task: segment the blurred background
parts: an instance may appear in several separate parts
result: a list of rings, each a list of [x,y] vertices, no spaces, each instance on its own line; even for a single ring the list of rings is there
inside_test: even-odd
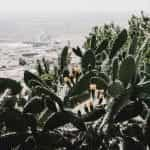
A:
[[[0,0],[0,66],[0,77],[7,76],[12,76],[13,78],[17,78],[22,76],[22,71],[32,65],[36,59],[39,59],[44,56],[50,56],[50,60],[52,64],[56,61],[59,50],[70,41],[71,46],[82,46],[83,42],[93,26],[114,22],[122,27],[126,27],[128,23],[128,18],[133,14],[140,14],[140,11],[143,10],[145,14],[150,14],[150,0],[128,0],[124,1],[118,0],[37,0],[12,0],[14,1],[6,0]],[[18,59],[22,59],[27,62],[25,67],[19,66]]]

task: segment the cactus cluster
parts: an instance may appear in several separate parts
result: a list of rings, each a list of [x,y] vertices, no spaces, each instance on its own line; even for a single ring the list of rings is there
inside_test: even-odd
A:
[[[2,92],[0,110],[0,148],[7,150],[11,149],[26,150],[45,150],[52,149],[81,150],[108,150],[133,149],[145,150],[148,146],[150,149],[150,129],[149,125],[150,111],[150,75],[145,66],[146,61],[148,54],[150,39],[149,32],[150,18],[145,16],[143,12],[141,17],[132,16],[129,22],[129,28],[123,29],[112,24],[94,28],[87,38],[84,44],[84,50],[79,47],[74,48],[64,47],[59,57],[57,66],[51,68],[49,62],[44,58],[36,62],[36,74],[26,70],[24,73],[24,80],[27,90],[23,96],[22,92],[24,88],[20,82],[10,79],[0,78],[0,94]],[[80,63],[73,66],[69,62],[69,55],[70,51],[80,58]]]

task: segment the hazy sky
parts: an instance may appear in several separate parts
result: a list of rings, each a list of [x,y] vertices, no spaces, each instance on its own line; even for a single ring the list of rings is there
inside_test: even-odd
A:
[[[149,12],[150,12],[150,0],[0,0],[0,12],[46,12],[48,11],[61,12],[70,11],[68,12],[93,11],[136,11],[143,10]]]

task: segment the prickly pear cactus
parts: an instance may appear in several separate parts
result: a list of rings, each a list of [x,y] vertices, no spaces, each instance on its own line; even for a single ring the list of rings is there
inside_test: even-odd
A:
[[[45,73],[49,73],[50,69],[50,65],[48,61],[49,60],[46,60],[43,56],[42,60],[45,72]]]
[[[28,71],[25,71],[24,74],[24,81],[28,87],[32,87],[32,85],[30,85],[31,80],[33,80],[37,81],[41,83],[43,83],[43,82],[39,77],[32,73]]]
[[[90,40],[91,44],[90,42],[91,46],[91,49],[94,50],[95,50],[97,46],[96,35],[93,34],[91,38],[91,42]]]
[[[118,58],[117,57],[113,60],[112,73],[112,80],[114,81],[118,78],[118,74],[119,62]]]
[[[13,95],[14,93],[14,95],[20,93],[22,89],[22,87],[20,83],[20,82],[17,81],[9,78],[0,78],[0,94],[4,92],[6,89],[10,89]]]
[[[42,68],[40,60],[37,60],[36,64],[37,62],[36,67],[36,68],[38,75],[40,75],[41,76],[44,72],[43,68]]]
[[[68,56],[68,53],[69,49],[66,45],[62,51],[60,58],[60,70],[63,71],[65,67],[66,68],[68,64],[68,58],[67,60]]]
[[[96,52],[96,54],[99,54],[100,53],[107,48],[109,41],[108,39],[104,39],[100,44],[97,49]]]
[[[121,64],[119,70],[119,80],[122,81],[125,87],[130,83],[131,83],[131,81],[135,75],[136,70],[136,66],[135,61],[133,57],[134,56],[129,56],[125,59],[124,60]]]
[[[88,66],[90,65],[92,70],[93,68],[94,70],[95,64],[96,62],[94,52],[93,54],[92,50],[90,50],[86,51],[86,52],[82,58],[81,64],[83,72],[86,72],[88,70]]]
[[[117,38],[114,42],[112,49],[111,48],[110,58],[113,58],[117,53],[123,45],[127,40],[128,34],[127,35],[127,30],[125,29],[123,29],[119,34]]]
[[[83,56],[82,49],[81,51],[80,47],[77,46],[77,48],[72,48],[72,50],[78,57],[82,57]]]
[[[99,77],[103,79],[108,83],[110,82],[109,76],[105,73],[103,72],[99,72],[98,74],[98,78]]]
[[[78,95],[87,90],[88,90],[89,86],[88,88],[90,82],[90,78],[93,76],[96,76],[97,72],[98,71],[93,70],[91,71],[90,71],[84,74],[75,85],[69,92],[68,95],[68,97],[72,97],[73,96]]]
[[[136,86],[137,89],[137,92],[142,93],[149,93],[150,91],[150,81],[147,81],[137,84],[137,88]]]
[[[137,47],[137,37],[135,36],[131,39],[131,43],[129,48],[129,52],[128,53],[132,55],[135,55]]]
[[[93,84],[96,84],[96,88],[98,89],[102,89],[106,90],[108,86],[108,84],[103,78],[99,77],[92,77],[90,82]]]
[[[122,82],[118,80],[117,80],[113,82],[109,85],[108,90],[108,94],[113,97],[115,98],[122,94],[124,91],[125,90]]]

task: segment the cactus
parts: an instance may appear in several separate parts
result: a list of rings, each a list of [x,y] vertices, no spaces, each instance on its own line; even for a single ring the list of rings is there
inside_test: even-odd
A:
[[[109,76],[107,74],[103,72],[99,72],[97,76],[105,80],[107,84],[108,83],[110,82]]]
[[[39,77],[32,73],[26,70],[24,73],[24,80],[25,84],[29,87],[31,87],[30,83],[32,79],[33,80],[34,80],[39,82],[43,84],[45,84],[43,82]]]
[[[21,149],[19,150],[24,149],[29,149],[30,150],[35,148],[36,146],[36,141],[34,137],[35,136],[30,136],[26,138],[24,142],[20,145],[19,145],[18,149]]]
[[[90,84],[90,79],[91,77],[96,75],[97,73],[97,71],[93,70],[91,71],[90,71],[86,73],[82,76],[81,77],[77,83],[75,85],[68,93],[67,97],[70,97],[81,94],[82,93],[87,90],[88,90],[89,82]]]
[[[95,58],[94,54],[91,50],[87,50],[89,51],[85,51],[87,52],[83,55],[81,64],[83,72],[86,72],[88,70],[88,66],[90,65],[92,70],[93,69],[94,69],[96,61]]]
[[[104,60],[101,66],[101,70],[107,74],[109,75],[111,71],[111,65],[110,67],[111,61],[111,60],[107,58],[108,59]]]
[[[139,93],[145,93],[149,94],[150,90],[150,81],[149,80],[141,83],[138,83],[136,86],[136,91]]]
[[[26,126],[30,127],[33,134],[34,133],[37,131],[37,120],[33,114],[29,113],[23,113],[22,116],[26,122]]]
[[[96,36],[93,34],[91,38],[91,42],[90,40],[91,44],[90,42],[91,48],[91,50],[96,50],[97,47]]]
[[[122,54],[123,59],[125,59],[127,55],[127,51],[123,51]]]
[[[96,55],[101,53],[101,52],[107,48],[109,41],[108,39],[104,39],[100,44],[96,50]]]
[[[61,53],[60,60],[60,70],[63,72],[64,69],[67,68],[68,62],[67,58],[68,60],[68,52],[69,48],[66,46],[65,46],[62,51]]]
[[[77,56],[82,58],[83,54],[80,48],[80,47],[77,46],[76,50],[75,48],[72,48],[73,51]]]
[[[50,96],[51,100],[55,102],[59,105],[59,108],[62,112],[64,109],[63,104],[61,98],[60,98],[54,93],[50,91],[51,90],[44,87],[37,86],[36,88],[36,92],[39,93],[40,93],[40,95],[44,94],[45,95]]]
[[[69,99],[74,105],[74,106],[78,104],[76,103],[81,103],[85,101],[89,98],[90,98],[90,92],[88,91],[86,91],[82,93],[81,94],[70,97]]]
[[[55,101],[51,100],[52,99],[48,96],[47,96],[45,97],[44,98],[45,102],[46,101],[47,108],[48,106],[49,111],[56,112],[57,112],[57,107]]]
[[[110,59],[114,57],[123,45],[127,40],[127,35],[128,37],[127,32],[127,30],[125,29],[123,29],[119,34],[117,38],[114,42],[113,46],[110,53]]]
[[[144,136],[144,141],[145,143],[149,143],[150,133],[150,126],[149,128],[150,120],[150,110],[147,111],[149,112],[147,112],[144,124],[143,128],[143,132],[142,132]]]
[[[49,64],[47,60],[46,61],[44,57],[43,56],[42,60],[44,67],[45,73],[47,73],[48,74],[50,70],[50,68]]]
[[[106,113],[104,107],[100,107],[102,108],[95,108],[93,111],[81,116],[81,120],[84,122],[89,122],[98,120],[98,119]]]
[[[32,98],[25,104],[24,109],[24,113],[31,113],[35,114],[40,113],[44,110],[45,106],[44,108],[44,100],[43,102],[42,98],[36,96]]]
[[[115,81],[118,77],[118,73],[119,65],[119,61],[117,57],[115,58],[114,58],[112,66],[112,80]]]
[[[144,53],[147,47],[150,40],[150,37],[149,36],[144,40],[142,45],[138,51],[138,53],[136,57],[136,65],[138,66],[140,64],[142,57],[142,56]]]
[[[115,98],[121,95],[124,91],[125,90],[123,85],[121,81],[117,80],[113,82],[109,85],[108,90],[108,94],[113,97]]]
[[[4,96],[1,102],[1,106],[4,108],[8,108],[11,109],[15,108],[16,102],[17,104],[17,100],[16,96],[13,96],[7,95],[5,96]]]
[[[96,88],[98,89],[102,89],[106,90],[108,88],[108,84],[103,78],[99,77],[92,77],[90,83],[92,84],[96,84]]]
[[[64,69],[63,72],[63,77],[69,77],[70,73],[68,69]]]
[[[44,71],[41,65],[40,60],[37,60],[36,70],[37,70],[39,76],[41,76],[44,72]]]
[[[14,133],[4,134],[0,139],[1,141],[0,146],[3,146],[4,149],[10,149],[10,147],[16,147],[25,141],[25,139],[29,136],[31,135],[29,133],[25,133],[19,134],[21,133],[16,133],[12,132]]]
[[[119,70],[119,80],[122,81],[125,87],[130,83],[132,82],[130,81],[134,78],[136,71],[136,66],[134,58],[132,56],[128,56],[121,64]]]
[[[0,94],[4,92],[6,89],[10,89],[11,90],[11,94],[14,95],[19,94],[21,92],[22,88],[21,84],[19,84],[21,83],[17,81],[12,79],[6,78],[0,78]]]
[[[149,118],[150,80],[150,76],[144,68],[144,64],[149,62],[149,48],[149,28],[150,22],[143,14],[142,18],[133,16],[129,22],[129,27],[128,31],[119,27],[112,24],[106,24],[101,27],[95,27],[85,43],[86,48],[84,54],[79,47],[71,49],[75,54],[80,57],[81,63],[79,67],[70,68],[71,65],[68,60],[69,47],[65,47],[60,55],[60,61],[58,65],[58,69],[54,67],[52,73],[48,61],[44,58],[37,63],[37,75],[27,71],[24,74],[24,81],[31,91],[27,96],[22,95],[20,82],[6,78],[0,78],[0,93],[3,93],[5,89],[9,88],[14,92],[9,95],[3,94],[0,106],[0,147],[3,149],[27,149],[62,149],[85,150],[90,149],[94,150],[103,149],[119,149],[121,145],[126,149],[145,149],[145,147],[150,146],[149,137]],[[98,102],[86,101],[90,99],[95,98]],[[70,129],[70,125],[74,125],[77,129]],[[18,105],[22,98],[24,104]],[[76,106],[81,109],[76,113]],[[140,116],[143,120],[137,119],[136,116]],[[21,107],[21,112],[16,107]],[[13,99],[18,96],[20,99]],[[57,86],[61,90],[57,91]],[[82,103],[79,107],[77,103]],[[63,81],[70,87],[68,88]],[[64,94],[61,95],[62,89]],[[18,95],[12,96],[14,93]],[[80,66],[83,69],[80,71]],[[145,129],[142,131],[142,126]],[[130,36],[128,39],[128,32]],[[144,116],[148,114],[146,118]],[[16,132],[15,134],[10,132]],[[69,125],[64,126],[69,123]]]
[[[37,80],[30,80],[29,84],[28,82],[28,87],[32,88],[38,86],[43,86],[43,84]]]
[[[49,73],[48,74],[44,74],[40,77],[41,79],[44,83],[46,87],[48,87],[52,88],[52,86],[54,82],[54,78],[55,78],[53,74]]]
[[[103,61],[108,58],[108,53],[107,55],[106,51],[101,52],[103,53],[98,54],[95,56],[96,60],[96,64],[102,64]]]
[[[139,115],[143,112],[143,107],[141,102],[139,101],[135,101],[137,102],[132,102],[127,105],[121,109],[118,113],[115,118],[115,121],[113,122],[122,122],[130,119]]]
[[[136,54],[137,46],[137,37],[135,35],[132,40],[131,38],[131,43],[129,49],[129,53],[128,51],[129,55],[135,55]]]
[[[132,90],[130,87],[129,89],[125,89],[123,93],[118,97],[117,98],[113,98],[113,100],[109,103],[107,108],[106,113],[100,126],[100,130],[101,128],[104,134],[108,134],[110,127],[112,124],[118,112],[119,111],[125,106],[127,105],[129,101],[129,97]],[[106,127],[107,125],[107,129]]]
[[[42,130],[47,131],[52,130],[56,128],[65,125],[63,124],[71,123],[76,127],[81,130],[85,130],[86,128],[83,122],[71,112],[67,111],[63,111],[65,112],[58,112],[54,113],[51,115],[49,117],[44,126],[44,129]]]
[[[24,131],[24,134],[27,130],[27,123],[25,119],[23,118],[22,114],[19,110],[12,108],[14,109],[12,109],[6,108],[8,109],[4,109],[2,113],[1,111],[1,117],[0,115],[1,119],[0,117],[1,121],[3,121],[5,123],[5,127],[8,132],[10,132],[23,133]],[[0,145],[2,141],[3,140],[0,140]],[[10,141],[9,145],[11,143]],[[13,139],[12,140],[13,142]]]

